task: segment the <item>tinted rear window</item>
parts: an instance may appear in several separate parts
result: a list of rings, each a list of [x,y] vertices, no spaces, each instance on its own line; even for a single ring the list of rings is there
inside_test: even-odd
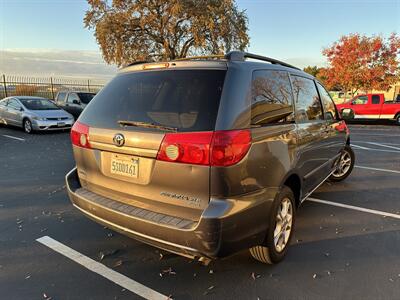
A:
[[[100,91],[82,115],[80,121],[94,127],[107,128],[119,128],[118,120],[146,122],[176,128],[180,131],[205,131],[214,130],[221,95],[226,71],[222,70],[169,70],[167,71],[155,71],[124,74],[119,75]]]
[[[95,95],[96,94],[90,93],[77,93],[82,103],[87,104],[90,102]]]

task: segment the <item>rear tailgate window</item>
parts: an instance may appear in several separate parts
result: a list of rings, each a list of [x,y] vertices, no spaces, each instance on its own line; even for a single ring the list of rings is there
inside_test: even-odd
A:
[[[152,123],[159,125],[177,128],[180,131],[205,131],[214,130],[221,95],[225,76],[227,70],[163,70],[120,74],[116,77],[104,88],[98,93],[91,103],[89,109],[85,110],[81,117],[80,121],[93,127],[106,128],[120,128],[118,121],[124,120]]]

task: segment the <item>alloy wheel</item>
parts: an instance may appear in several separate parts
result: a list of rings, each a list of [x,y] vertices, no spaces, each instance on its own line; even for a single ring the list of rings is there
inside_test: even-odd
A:
[[[25,132],[30,133],[32,130],[32,126],[30,121],[28,120],[27,119],[24,123],[24,126]]]
[[[349,170],[351,167],[352,159],[350,154],[348,151],[344,151],[341,156],[338,164],[336,169],[333,173],[332,175],[335,177],[341,177],[345,175]]]
[[[286,247],[289,240],[292,229],[293,215],[293,208],[292,203],[289,198],[284,198],[281,203],[277,213],[276,219],[276,223],[274,233],[274,245],[277,252],[282,252]]]

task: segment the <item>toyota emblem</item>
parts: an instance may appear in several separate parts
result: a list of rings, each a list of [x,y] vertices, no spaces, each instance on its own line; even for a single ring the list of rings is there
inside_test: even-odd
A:
[[[118,133],[118,134],[115,135],[113,139],[113,142],[116,146],[121,147],[125,144],[125,139],[123,135]]]

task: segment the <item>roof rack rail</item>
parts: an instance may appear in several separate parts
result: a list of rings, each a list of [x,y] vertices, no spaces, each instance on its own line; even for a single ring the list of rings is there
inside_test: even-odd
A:
[[[272,64],[276,64],[295,69],[300,70],[300,69],[296,67],[281,61],[271,58],[263,56],[245,52],[237,51],[231,51],[225,55],[225,58],[229,60],[230,61],[245,61],[246,58],[250,58],[263,61],[269,62]]]
[[[137,61],[130,63],[124,66],[125,67],[123,68],[128,67],[140,64],[147,63],[152,63],[149,61]]]
[[[204,56],[196,56],[181,58],[174,59],[171,61],[183,61],[194,60],[199,59],[197,60],[206,59],[221,59],[225,58],[225,55],[206,55]]]

